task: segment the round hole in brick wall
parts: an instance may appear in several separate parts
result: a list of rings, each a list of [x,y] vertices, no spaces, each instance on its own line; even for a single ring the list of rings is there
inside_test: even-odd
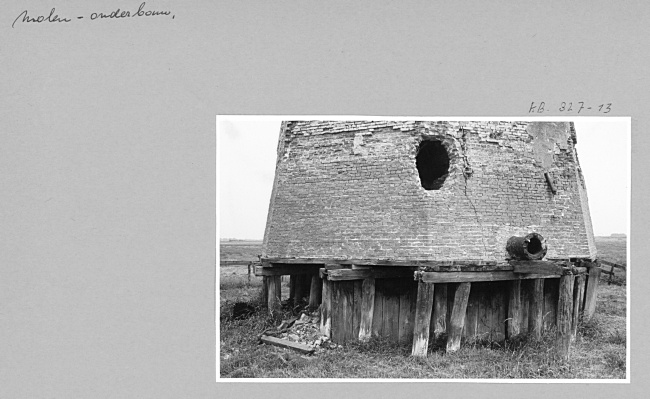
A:
[[[531,254],[535,255],[539,253],[543,249],[541,241],[536,237],[532,237],[527,245],[527,251]]]
[[[448,175],[450,162],[448,153],[442,142],[435,140],[424,140],[420,143],[416,157],[416,164],[421,182],[423,188],[427,190],[437,190],[441,188],[445,180]]]

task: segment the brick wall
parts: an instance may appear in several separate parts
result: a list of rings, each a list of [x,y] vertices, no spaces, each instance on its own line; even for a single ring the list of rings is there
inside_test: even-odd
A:
[[[510,236],[538,232],[546,238],[548,246],[547,257],[594,257],[595,251],[585,192],[574,149],[575,136],[569,123],[495,122],[300,121],[283,124],[278,151],[277,167],[264,241],[264,257],[294,257],[415,260],[502,260],[506,258],[505,243]],[[449,174],[440,190],[425,190],[421,185],[415,160],[419,143],[423,138],[441,140],[450,158]],[[553,195],[544,177],[544,171],[552,176],[557,192]]]

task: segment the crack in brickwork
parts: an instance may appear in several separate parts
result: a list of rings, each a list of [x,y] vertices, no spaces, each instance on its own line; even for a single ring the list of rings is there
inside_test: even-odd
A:
[[[465,260],[470,259],[501,260],[505,259],[505,243],[510,236],[537,232],[546,237],[549,247],[548,257],[585,257],[591,254],[591,232],[584,189],[568,123],[559,123],[531,128],[529,122],[471,121],[297,121],[286,124],[281,134],[276,175],[267,224],[263,254],[268,257],[351,258],[382,259]],[[418,143],[424,139],[440,140],[447,150],[450,160],[448,176],[439,190],[426,190],[422,187],[416,165]],[[554,177],[558,195],[551,194],[544,177],[543,162]],[[543,146],[535,144],[537,131],[542,131]]]
[[[464,129],[460,129],[461,135],[461,146],[464,163],[463,178],[464,176],[464,194],[473,210],[478,224],[481,230],[481,239],[484,249],[487,254],[488,250],[485,241],[483,231],[484,229],[480,219],[478,211],[472,200],[467,193],[468,180],[471,176],[472,172],[471,166],[468,159],[467,150],[467,133]]]

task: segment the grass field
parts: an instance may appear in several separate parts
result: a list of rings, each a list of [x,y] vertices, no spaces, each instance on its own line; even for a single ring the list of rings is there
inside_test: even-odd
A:
[[[234,302],[247,302],[256,306],[261,287],[261,278],[247,275],[247,266],[230,266],[220,268],[220,376],[227,378],[364,378],[495,379],[624,379],[626,374],[626,286],[600,284],[595,318],[580,326],[578,336],[572,346],[570,361],[555,360],[553,353],[553,332],[549,333],[540,342],[524,339],[499,345],[486,346],[465,343],[457,353],[446,354],[440,343],[432,343],[427,358],[414,358],[410,356],[411,346],[400,346],[375,339],[363,344],[352,344],[322,351],[312,356],[302,356],[292,351],[258,343],[263,330],[277,326],[261,307],[251,318],[234,321],[231,316]],[[261,251],[260,242],[222,242],[220,256],[222,260],[254,260]],[[597,237],[599,257],[625,265],[625,238]],[[288,296],[288,280],[283,282],[283,298]]]

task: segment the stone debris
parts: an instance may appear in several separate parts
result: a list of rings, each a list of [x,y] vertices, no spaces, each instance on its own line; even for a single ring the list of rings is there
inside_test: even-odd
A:
[[[298,318],[294,317],[287,320],[283,320],[278,327],[276,331],[267,331],[266,334],[308,346],[314,347],[316,353],[320,352],[326,349],[333,349],[340,346],[330,341],[330,338],[320,333],[320,314],[318,310],[311,312],[303,310]]]

